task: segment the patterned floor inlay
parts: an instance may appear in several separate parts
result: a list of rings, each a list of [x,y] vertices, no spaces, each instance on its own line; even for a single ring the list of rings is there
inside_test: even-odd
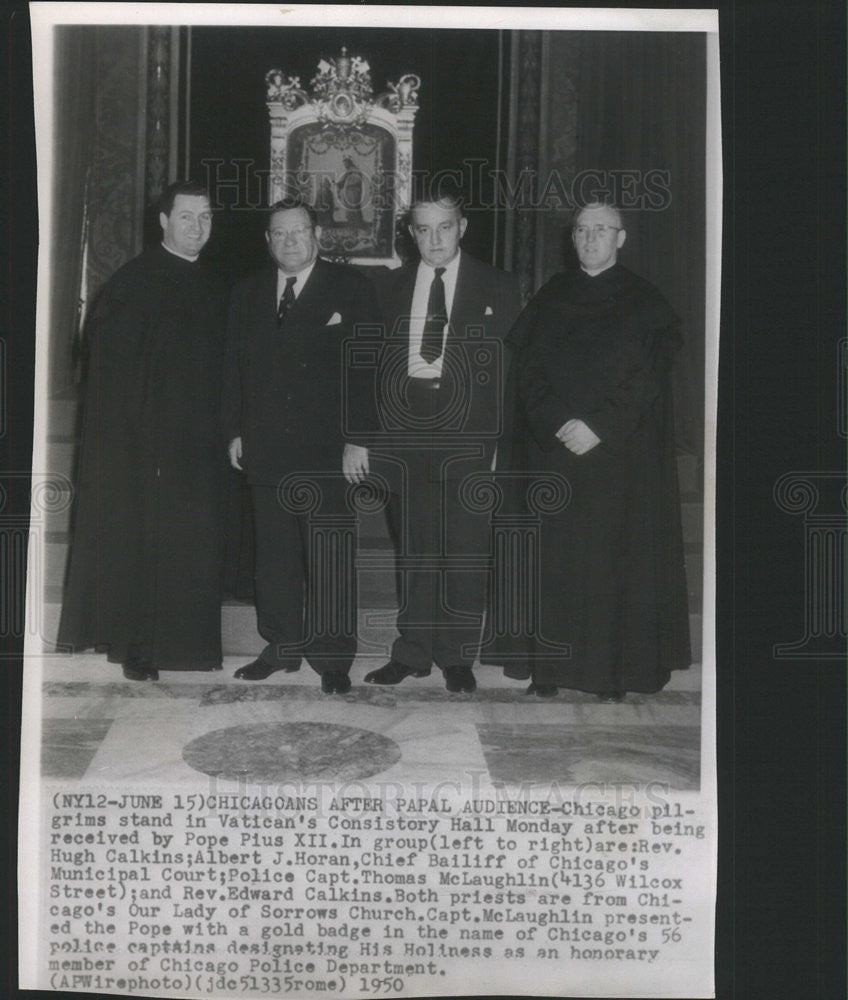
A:
[[[547,783],[553,781],[565,784],[602,783],[629,784],[653,781],[680,790],[698,790],[700,778],[700,730],[698,726],[579,726],[540,724],[505,725],[499,724],[476,724],[491,779],[495,783]]]
[[[112,723],[114,719],[69,718],[45,718],[42,724],[42,745],[41,768],[43,777],[81,779],[84,775]]]
[[[223,684],[174,682],[166,680],[157,683],[109,682],[104,683],[51,681],[43,685],[44,696],[69,698],[192,699],[204,706],[260,701],[326,701],[328,697],[321,692],[317,674],[313,686],[278,683],[250,683],[239,681]],[[451,694],[441,687],[416,685],[414,679],[394,687],[365,685],[355,679],[350,694],[343,696],[345,701],[390,707],[399,704],[479,701],[489,703],[549,704],[597,704],[595,695],[562,689],[555,698],[542,700],[525,696],[522,688],[485,687],[485,675],[478,675],[478,690],[472,695]],[[628,693],[623,705],[700,706],[701,696],[699,691],[662,691],[651,695]]]
[[[388,769],[400,760],[401,751],[394,741],[371,731],[328,723],[300,722],[284,724],[259,724],[230,727],[205,734],[190,742],[183,751],[183,760],[195,770],[224,779],[259,784],[312,780],[348,781],[370,777]]]
[[[344,700],[388,707],[413,703],[470,703],[475,702],[532,705],[564,703],[598,705],[596,695],[583,692],[562,690],[555,698],[542,700],[526,696],[521,687],[505,688],[492,688],[478,687],[474,694],[451,694],[445,688],[416,686],[413,679],[401,685],[388,687],[355,684]],[[202,706],[255,701],[294,700],[322,700],[327,698],[321,691],[316,677],[316,687],[256,684],[218,686],[204,690],[200,702]],[[623,704],[632,706],[648,704],[667,706],[701,706],[701,692],[685,691],[670,691],[650,695],[628,694]]]
[[[140,699],[166,699],[197,698],[203,689],[201,683],[192,683],[163,681],[157,682],[139,682],[123,681],[105,682],[77,681],[53,681],[45,682],[42,688],[44,695],[48,697],[82,698],[95,697],[99,699],[118,698],[131,700]]]

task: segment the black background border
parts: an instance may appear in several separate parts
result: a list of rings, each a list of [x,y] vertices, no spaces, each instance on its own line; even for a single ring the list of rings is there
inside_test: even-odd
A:
[[[776,510],[771,491],[780,471],[845,471],[845,441],[836,431],[837,343],[846,336],[845,5],[838,1],[801,4],[737,3],[720,6],[724,183],[723,277],[719,398],[717,544],[719,840],[716,993],[721,1000],[827,1000],[845,997],[845,762],[845,661],[773,661],[772,644],[796,639],[805,596],[801,520]],[[0,481],[9,495],[4,514],[28,514],[29,484],[8,474],[28,471],[31,463],[37,232],[37,206],[29,20],[26,6],[4,8],[7,95],[1,106],[7,158],[2,175],[4,311],[0,320],[7,350],[4,434],[0,446]],[[0,778],[5,809],[0,844],[6,891],[0,913],[0,991],[4,996],[47,997],[62,995],[17,989],[16,838],[21,682],[20,640],[2,636]]]

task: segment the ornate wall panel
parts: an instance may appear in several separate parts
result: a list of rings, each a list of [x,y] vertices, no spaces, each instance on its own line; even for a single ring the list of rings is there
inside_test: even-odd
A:
[[[511,144],[506,190],[509,194],[506,261],[508,267],[519,275],[524,296],[529,298],[548,277],[563,267],[563,234],[571,209],[571,187],[574,176],[577,126],[579,61],[579,42],[576,33],[522,31],[514,33],[512,49]]]
[[[539,218],[534,277],[537,287],[564,266],[564,249],[568,244],[566,231],[570,221],[576,154],[579,70],[579,38],[574,32],[547,32],[543,49],[542,80],[542,114],[544,118],[540,139],[539,164]]]
[[[89,228],[87,283],[90,299],[116,270],[139,252],[142,244],[142,226],[141,209],[144,203],[142,164],[144,152],[144,138],[140,126],[140,114],[144,107],[146,29],[133,26],[121,27],[98,27],[96,51],[97,83],[94,113],[96,124],[89,189],[87,197]]]
[[[171,111],[172,37],[175,29],[165,26],[152,26],[148,29],[147,62],[146,138],[145,163],[145,192],[148,203],[155,202],[169,182],[168,176],[170,153]]]
[[[542,33],[533,31],[516,32],[513,48],[513,106],[515,133],[515,152],[511,154],[508,169],[510,188],[514,194],[509,211],[513,218],[510,228],[513,236],[512,269],[518,275],[525,298],[533,293],[536,247],[537,212],[534,205],[536,197],[541,104],[542,56]]]

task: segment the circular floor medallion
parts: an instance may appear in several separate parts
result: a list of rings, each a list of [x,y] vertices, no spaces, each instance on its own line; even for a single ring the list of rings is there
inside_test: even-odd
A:
[[[345,781],[366,778],[387,770],[401,758],[400,748],[390,739],[372,731],[335,724],[315,722],[245,724],[213,731],[192,740],[183,750],[183,760],[195,770],[229,780],[263,784],[290,780]]]

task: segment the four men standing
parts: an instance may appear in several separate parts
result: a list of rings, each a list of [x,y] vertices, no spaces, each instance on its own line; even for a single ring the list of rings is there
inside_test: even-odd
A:
[[[75,537],[59,639],[77,648],[106,646],[131,680],[156,679],[158,668],[217,669],[221,659],[219,610],[222,428],[233,467],[247,474],[256,524],[256,596],[258,629],[268,645],[235,676],[254,681],[310,662],[326,693],[346,693],[356,646],[356,573],[340,585],[319,573],[308,514],[285,491],[314,488],[324,516],[345,512],[349,487],[378,471],[389,485],[388,526],[397,557],[398,632],[389,663],[365,675],[368,683],[391,686],[441,667],[448,692],[472,692],[491,563],[490,521],[462,492],[472,478],[491,474],[503,425],[504,342],[514,351],[515,434],[506,451],[515,470],[563,475],[571,485],[572,503],[542,524],[540,643],[526,635],[523,658],[506,673],[532,678],[530,693],[554,695],[558,687],[580,688],[616,701],[628,690],[657,691],[689,660],[688,625],[672,432],[669,373],[677,336],[675,315],[656,289],[616,263],[626,235],[619,211],[602,203],[585,206],[574,219],[573,239],[581,269],[551,279],[521,315],[518,279],[467,255],[459,246],[468,224],[457,196],[440,192],[413,201],[410,230],[421,259],[371,283],[355,269],[321,259],[315,210],[293,197],[274,204],[267,215],[268,266],[235,286],[230,305],[223,429],[218,404],[224,354],[222,294],[196,260],[210,233],[211,216],[205,191],[184,184],[171,189],[162,205],[163,244],[124,267],[106,287],[95,315]],[[382,330],[372,380],[346,370],[346,346],[364,331]],[[572,654],[553,663],[546,651],[558,645]]]

